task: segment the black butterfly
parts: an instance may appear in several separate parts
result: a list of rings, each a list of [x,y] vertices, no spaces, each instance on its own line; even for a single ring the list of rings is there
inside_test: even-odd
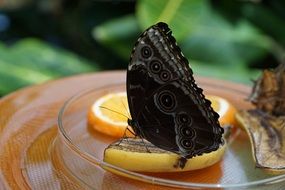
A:
[[[129,107],[132,119],[127,122],[133,129],[136,135],[149,141],[158,147],[181,155],[177,165],[182,168],[185,166],[187,159],[199,155],[213,151],[218,149],[223,142],[222,136],[223,130],[218,121],[219,115],[212,109],[210,101],[206,99],[202,92],[203,90],[196,85],[191,68],[190,68],[187,60],[182,54],[167,24],[161,22],[152,26],[142,33],[135,45],[131,55],[127,73],[127,94]]]

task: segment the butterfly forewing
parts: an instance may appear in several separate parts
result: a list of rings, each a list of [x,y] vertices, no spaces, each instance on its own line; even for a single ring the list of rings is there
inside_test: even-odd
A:
[[[134,125],[132,126],[137,135],[146,139],[158,147],[177,153],[186,158],[188,158],[218,149],[222,141],[222,136],[223,130],[220,126],[218,120],[218,115],[211,107],[209,101],[205,99],[201,89],[196,84],[187,60],[182,54],[168,26],[164,23],[158,23],[145,31],[140,37],[135,45],[130,60],[127,73],[127,92],[130,111]]]

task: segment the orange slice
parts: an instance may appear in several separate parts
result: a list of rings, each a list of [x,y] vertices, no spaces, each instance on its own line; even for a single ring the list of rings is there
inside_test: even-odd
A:
[[[102,133],[115,137],[121,137],[125,134],[127,136],[132,136],[131,132],[126,129],[128,125],[127,122],[128,118],[131,118],[129,113],[127,99],[125,92],[118,92],[116,93],[111,93],[103,96],[94,102],[90,109],[88,113],[88,124],[96,130]],[[210,95],[206,97],[212,102],[212,106],[215,111],[220,115],[219,122],[220,120],[221,125],[228,124],[234,124],[235,120],[235,114],[236,110],[232,104],[225,99],[217,96]],[[129,127],[130,131],[132,129]]]
[[[118,92],[116,93],[111,93],[103,96],[95,101],[91,107],[88,113],[88,124],[98,131],[105,134],[116,137],[123,137],[124,135],[131,136],[131,132],[126,129],[128,125],[127,121],[130,116],[128,109],[127,97],[125,92]],[[132,129],[129,127],[130,131]]]
[[[230,125],[234,125],[235,123],[235,119],[236,109],[229,101],[224,98],[217,96],[211,95],[207,95],[206,98],[210,100],[212,103],[211,105],[214,110],[218,113],[220,117],[219,116],[219,121],[222,126],[225,125],[229,124]]]

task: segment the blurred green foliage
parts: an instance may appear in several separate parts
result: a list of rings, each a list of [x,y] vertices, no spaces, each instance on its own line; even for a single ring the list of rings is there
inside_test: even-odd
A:
[[[144,29],[160,21],[168,23],[184,54],[189,60],[195,74],[242,82],[250,84],[250,80],[255,78],[263,68],[274,67],[285,60],[285,2],[281,0],[254,1],[176,0],[100,1],[60,0],[19,0],[12,3],[0,3],[0,14],[5,16],[10,23],[6,30],[1,30],[1,20],[0,18],[0,95],[3,95],[23,86],[78,73],[110,69],[126,69],[130,53],[137,38]]]
[[[40,83],[48,80],[64,76],[85,72],[89,72],[99,69],[96,65],[91,64],[90,62],[79,57],[73,53],[54,47],[35,39],[26,39],[20,40],[9,47],[2,45],[0,47],[0,94],[5,94],[23,86]]]

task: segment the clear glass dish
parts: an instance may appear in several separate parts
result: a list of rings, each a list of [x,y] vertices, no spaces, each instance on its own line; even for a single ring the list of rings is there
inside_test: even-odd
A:
[[[239,189],[243,188],[254,189],[282,189],[285,183],[285,174],[279,175],[269,174],[262,170],[255,167],[251,152],[249,140],[246,134],[242,130],[236,129],[229,139],[229,144],[223,159],[219,163],[207,168],[195,171],[175,173],[141,173],[129,171],[103,162],[104,149],[116,139],[99,133],[87,126],[87,111],[96,99],[108,93],[125,91],[125,84],[117,84],[94,89],[88,90],[74,96],[66,102],[59,113],[58,122],[59,129],[57,138],[54,145],[53,158],[51,159],[56,160],[58,170],[60,164],[60,169],[69,180],[76,181],[79,188],[90,189],[165,189],[173,187],[203,189]],[[248,108],[251,106],[244,100],[247,96],[247,92],[237,89],[233,86],[223,86],[223,84],[214,84],[210,81],[199,84],[205,91],[205,93],[224,97],[234,104],[238,108]]]

